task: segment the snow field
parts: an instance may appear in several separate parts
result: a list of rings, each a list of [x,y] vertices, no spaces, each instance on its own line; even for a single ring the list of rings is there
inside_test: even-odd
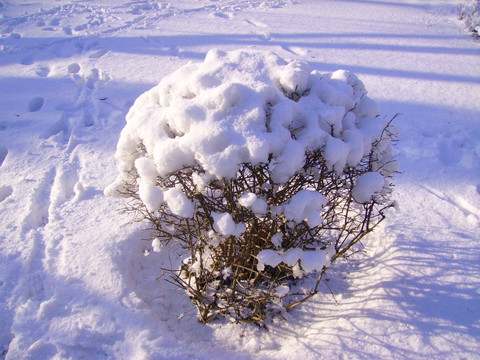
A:
[[[456,18],[455,4],[448,1],[296,1],[181,1],[108,1],[67,3],[47,0],[36,3],[1,2],[0,48],[0,352],[4,358],[65,359],[161,359],[208,358],[401,359],[479,358],[480,343],[478,228],[480,219],[480,168],[479,49]],[[367,242],[365,258],[333,267],[328,283],[338,303],[333,300],[326,285],[310,304],[287,314],[288,323],[280,321],[266,333],[248,327],[222,324],[203,326],[197,323],[188,300],[157,279],[160,266],[169,266],[167,255],[160,250],[143,256],[153,248],[143,224],[122,225],[130,220],[115,212],[123,203],[104,197],[102,190],[118,176],[113,154],[128,110],[136,98],[189,61],[199,63],[210,49],[234,50],[247,47],[271,50],[283,58],[304,60],[322,74],[345,68],[360,76],[384,115],[402,114],[395,123],[402,137],[397,147],[403,174],[397,178],[396,194],[400,207]]]

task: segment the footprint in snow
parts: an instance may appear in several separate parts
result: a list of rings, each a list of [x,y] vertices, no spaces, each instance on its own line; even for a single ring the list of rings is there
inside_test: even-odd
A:
[[[13,192],[13,188],[10,186],[0,186],[0,203],[2,202],[10,196]]]
[[[62,115],[60,119],[41,134],[40,138],[46,139],[58,135],[57,140],[67,143],[73,129],[79,124],[88,127],[95,125],[97,119],[105,119],[108,115],[108,109],[102,107],[101,103],[107,99],[107,95],[98,92],[103,86],[111,80],[109,75],[96,68],[90,69],[89,73],[82,71],[78,63],[72,63],[67,67],[71,79],[79,86],[75,100],[68,103],[57,105],[56,110],[62,111]],[[63,132],[63,136],[59,135]]]
[[[24,219],[23,227],[25,230],[43,227],[49,223],[49,219],[51,198],[51,192],[53,183],[56,176],[56,168],[53,167],[45,173],[44,177],[39,181],[39,184],[32,194],[28,208],[29,213]]]
[[[262,28],[266,28],[269,26],[266,24],[258,21],[254,21],[246,19],[245,18],[245,22],[247,22],[249,24],[255,26],[253,27]]]
[[[50,193],[50,202],[48,218],[51,220],[59,219],[58,213],[56,211],[62,203],[72,200],[76,197],[80,187],[84,186],[80,183],[79,172],[80,165],[77,157],[75,157],[69,162],[57,167],[56,173]]]
[[[46,277],[42,271],[38,271],[30,274],[29,273],[23,281],[22,288],[23,296],[34,301],[42,301],[45,297],[44,278]]]
[[[98,69],[95,68],[91,69],[90,74],[86,77],[85,81],[85,85],[87,88],[92,90],[97,89],[104,85],[109,81],[110,81],[110,76],[106,74],[102,73],[101,74]]]
[[[227,13],[216,11],[212,13],[213,18],[214,17],[217,17],[225,19],[229,19],[233,18],[234,15],[230,13]]]
[[[79,32],[84,30],[87,29],[88,25],[86,24],[81,24],[83,25],[79,25],[74,28],[74,31]]]
[[[80,65],[77,63],[73,63],[68,66],[68,72],[71,74],[77,74],[80,70]]]
[[[258,33],[257,38],[264,41],[270,41],[271,39],[271,35],[268,33],[261,33],[263,34],[259,34]]]
[[[102,57],[109,51],[108,50],[104,50],[99,50],[89,55],[88,57],[92,59],[97,59]]]
[[[44,66],[37,68],[35,71],[36,75],[40,77],[46,77],[48,76],[50,72],[50,68],[48,67],[42,67]]]
[[[33,56],[29,55],[26,56],[21,59],[20,64],[25,65],[29,65],[33,64],[34,60]]]
[[[31,112],[35,112],[40,110],[43,106],[44,102],[44,98],[42,97],[35,97],[30,100],[28,104],[28,111]]]
[[[1,167],[3,163],[8,154],[8,149],[6,147],[0,146],[0,165]]]
[[[49,20],[49,25],[52,26],[58,26],[60,23],[60,19],[56,18],[52,19],[50,22]]]
[[[63,113],[59,120],[57,121],[41,133],[39,137],[41,139],[47,139],[61,133],[63,133],[62,141],[65,143],[70,136],[71,132],[71,127],[68,113]]]

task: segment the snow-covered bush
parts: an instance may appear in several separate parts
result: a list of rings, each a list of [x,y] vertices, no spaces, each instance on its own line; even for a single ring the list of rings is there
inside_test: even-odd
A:
[[[156,235],[153,244],[154,251],[165,245],[176,245],[184,254],[180,268],[167,270],[176,284],[187,292],[198,309],[200,320],[205,323],[219,316],[260,323],[268,316],[294,307],[315,294],[326,270],[333,261],[345,255],[384,218],[384,210],[392,206],[389,196],[392,189],[390,181],[398,166],[392,154],[393,133],[389,121],[379,117],[378,105],[367,96],[364,85],[353,73],[341,70],[327,75],[312,71],[307,63],[299,61],[285,62],[273,53],[250,50],[227,51],[211,50],[204,62],[188,64],[162,80],[160,84],[139,97],[127,115],[127,123],[121,134],[117,149],[119,176],[105,191],[107,195],[119,194],[132,198],[126,207],[150,222]]]
[[[458,15],[459,19],[465,21],[468,28],[476,37],[480,37],[480,0],[470,0],[469,2],[463,3],[459,6],[458,11]]]

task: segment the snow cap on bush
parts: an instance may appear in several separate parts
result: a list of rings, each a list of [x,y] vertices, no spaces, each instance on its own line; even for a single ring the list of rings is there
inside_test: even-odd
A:
[[[138,151],[140,143],[151,162],[136,162],[136,168],[142,180],[152,179],[153,163],[159,176],[164,176],[186,167],[200,165],[207,177],[222,178],[233,178],[242,163],[268,163],[270,155],[276,160],[269,164],[273,177],[277,183],[285,182],[305,164],[305,151],[325,147],[324,156],[329,167],[339,172],[346,166],[356,166],[363,156],[369,153],[373,141],[379,137],[385,122],[375,118],[379,113],[377,105],[367,97],[365,88],[359,79],[352,73],[342,70],[323,75],[315,71],[311,72],[308,64],[298,61],[287,63],[273,53],[253,50],[241,50],[229,52],[214,50],[207,53],[204,63],[192,63],[184,66],[162,80],[159,85],[148,91],[138,98],[127,115],[127,124],[121,134],[116,154],[120,175],[116,182],[105,191],[108,195],[123,187],[124,180],[129,180],[135,160],[143,155]],[[160,195],[149,195],[147,186],[142,187],[143,198],[152,205],[156,202],[149,199],[159,199]]]

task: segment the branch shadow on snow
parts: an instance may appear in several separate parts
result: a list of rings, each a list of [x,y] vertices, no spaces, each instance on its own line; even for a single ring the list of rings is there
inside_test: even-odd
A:
[[[479,256],[472,256],[472,249],[433,245],[425,233],[414,238],[404,239],[400,232],[396,236],[394,248],[385,250],[372,257],[367,257],[357,264],[340,266],[331,273],[329,285],[339,301],[337,306],[325,291],[311,302],[292,312],[289,320],[294,329],[308,327],[302,335],[286,326],[275,327],[270,330],[271,336],[279,341],[296,336],[301,345],[322,358],[321,346],[309,346],[310,341],[321,342],[326,346],[347,353],[355,353],[360,358],[377,359],[384,358],[386,352],[394,358],[417,358],[420,345],[434,356],[447,358],[453,355],[438,342],[438,338],[450,343],[449,349],[456,348],[459,353],[477,355],[479,348],[478,344],[467,342],[480,337],[479,315],[480,303],[478,290],[480,283],[466,285],[441,279],[445,276],[480,273]],[[389,340],[398,338],[398,332],[404,341],[395,343]],[[423,345],[408,342],[409,337],[414,343],[421,336]],[[351,272],[346,282],[340,278],[346,272]],[[471,238],[472,234],[455,234],[460,237],[467,236]],[[452,338],[446,338],[451,333],[458,335]],[[408,229],[416,233],[421,229]],[[461,341],[464,336],[469,340]],[[377,271],[380,263],[382,268]]]

